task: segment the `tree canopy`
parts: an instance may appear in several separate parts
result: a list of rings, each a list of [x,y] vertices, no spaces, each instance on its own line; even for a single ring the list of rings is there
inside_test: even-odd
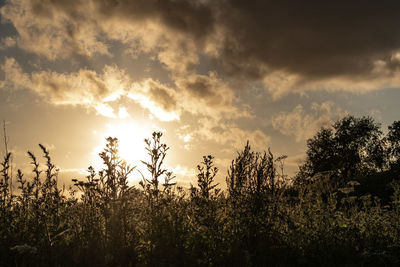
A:
[[[388,127],[388,131],[385,136],[381,130],[381,125],[377,123],[370,117],[365,117],[357,118],[353,116],[346,116],[333,124],[328,128],[322,128],[311,138],[307,142],[306,161],[299,168],[299,172],[295,179],[295,183],[300,184],[305,182],[316,181],[322,176],[327,177],[331,185],[338,187],[346,186],[350,181],[359,181],[362,193],[371,193],[383,197],[388,194],[389,183],[395,179],[399,179],[400,153],[400,121],[396,121]]]

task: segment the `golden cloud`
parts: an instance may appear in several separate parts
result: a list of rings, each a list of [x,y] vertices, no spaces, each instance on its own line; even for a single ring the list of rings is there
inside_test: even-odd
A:
[[[160,120],[165,121],[178,120],[183,112],[187,112],[197,116],[220,118],[224,117],[228,118],[251,117],[248,107],[239,105],[239,101],[225,83],[213,74],[189,76],[187,80],[176,79],[177,88],[171,88],[155,80],[150,78],[134,83],[127,74],[116,66],[105,66],[101,74],[92,70],[84,69],[70,73],[59,73],[51,71],[41,71],[28,74],[24,72],[19,64],[12,58],[7,58],[1,67],[5,74],[5,78],[0,84],[3,88],[8,87],[18,89],[29,89],[41,96],[48,102],[57,105],[81,105],[95,110],[98,114],[108,117],[128,117],[125,107],[119,107],[119,113],[115,112],[113,105],[123,98],[131,99]]]
[[[320,104],[314,103],[311,106],[311,112],[309,113],[300,105],[296,106],[291,112],[282,112],[277,116],[273,118],[272,123],[273,128],[281,132],[283,135],[294,136],[297,142],[303,142],[314,135],[321,127],[330,127],[334,121],[335,121],[347,113],[337,106],[332,102],[328,101]]]

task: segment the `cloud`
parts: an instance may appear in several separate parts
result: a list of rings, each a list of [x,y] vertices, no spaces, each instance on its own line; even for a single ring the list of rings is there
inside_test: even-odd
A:
[[[177,102],[177,95],[175,91],[171,88],[162,84],[158,81],[149,78],[141,82],[134,83],[128,92],[127,96],[138,103],[144,108],[148,109],[151,113],[161,120],[164,121],[178,120],[180,117],[181,110]]]
[[[96,103],[98,104],[94,104],[93,108],[96,110],[97,114],[98,114],[105,117],[111,118],[115,118],[117,117],[114,112],[114,109],[110,106],[108,104],[100,103]]]
[[[21,48],[52,60],[60,58],[66,58],[72,55],[80,55],[91,56],[96,53],[103,54],[109,54],[107,44],[101,40],[96,23],[91,23],[89,17],[87,21],[83,16],[83,12],[89,11],[90,3],[85,3],[85,1],[71,1],[71,4],[79,2],[82,15],[75,14],[75,18],[70,16],[62,8],[68,8],[68,5],[56,6],[63,1],[57,1],[57,5],[52,5],[50,1],[43,1],[13,0],[7,2],[1,9],[1,14],[4,20],[13,24],[18,33],[16,40],[17,45]]]
[[[20,65],[12,58],[6,58],[4,63],[1,65],[1,69],[4,73],[4,80],[0,80],[0,88],[17,89],[25,88],[26,87],[30,87],[31,83],[31,82],[30,78],[28,74],[24,73]]]
[[[17,89],[29,89],[35,92],[41,96],[48,102],[55,105],[81,105],[95,110],[100,115],[111,118],[122,117],[128,117],[129,115],[124,107],[120,107],[118,114],[116,114],[111,104],[115,102],[122,97],[128,97],[134,100],[144,108],[149,110],[154,115],[162,120],[175,119],[179,117],[175,113],[176,106],[170,103],[173,96],[170,96],[172,90],[152,80],[147,80],[142,83],[133,83],[124,71],[115,66],[105,66],[102,73],[99,74],[92,70],[82,69],[77,72],[62,74],[56,72],[48,71],[33,72],[29,75],[24,73],[20,65],[12,58],[7,58],[2,66],[6,78],[1,83],[1,87],[5,87]]]
[[[44,71],[32,73],[32,83],[35,85],[34,90],[46,98],[52,103],[58,105],[69,105],[100,102],[103,103],[112,101],[118,98],[123,93],[123,89],[126,85],[124,83],[125,76],[117,67],[107,66],[103,69],[103,74],[98,74],[92,70],[82,69],[77,72],[68,74],[61,74],[49,71]]]
[[[124,71],[114,66],[105,66],[102,73],[98,73],[92,70],[82,69],[77,72],[62,74],[51,71],[45,71],[33,72],[30,74],[24,73],[20,65],[12,58],[7,58],[1,68],[5,74],[4,80],[0,81],[1,88],[6,88],[18,90],[21,89],[28,89],[43,97],[48,102],[54,105],[80,105],[95,110],[100,115],[113,118],[117,117],[113,108],[110,104],[127,95],[128,88],[132,87],[132,83]],[[127,112],[124,107],[120,107],[119,114],[120,117],[127,117]]]
[[[371,1],[322,1],[311,0],[296,2],[286,0],[282,1],[198,0],[170,0],[160,1],[122,0],[88,1],[77,0],[67,1],[33,0],[9,0],[1,9],[1,14],[5,21],[13,25],[19,35],[8,43],[52,60],[74,56],[94,57],[99,54],[112,57],[113,43],[121,43],[130,54],[146,53],[159,61],[176,77],[182,79],[190,75],[199,75],[197,68],[204,56],[210,63],[209,67],[221,77],[230,77],[238,81],[263,81],[268,91],[276,98],[294,91],[300,92],[308,90],[345,90],[362,92],[379,88],[399,86],[400,41],[398,12],[400,5],[398,1],[375,2]],[[187,89],[195,88],[198,94],[202,89],[193,82]]]
[[[96,110],[98,114],[109,117],[115,117],[114,110],[109,103],[119,98],[124,94],[124,90],[128,85],[129,81],[123,71],[119,70],[117,67],[105,66],[101,75],[91,70],[82,69],[77,72],[66,74],[61,74],[56,72],[48,71],[33,72],[29,75],[23,71],[20,65],[12,58],[6,58],[5,62],[1,67],[5,74],[5,78],[0,84],[2,88],[29,89],[35,92],[41,96],[47,101],[55,105],[82,105]]]
[[[306,94],[307,91],[321,91],[321,90],[330,92],[341,91],[359,94],[387,88],[396,88],[400,87],[400,73],[392,72],[386,69],[386,63],[378,62],[375,67],[368,76],[336,77],[315,80],[311,80],[296,74],[290,74],[283,72],[276,71],[266,75],[263,79],[263,84],[274,100],[276,100],[290,93]]]
[[[400,6],[397,1],[388,1],[381,3],[370,1],[331,1],[325,2],[309,0],[300,2],[286,1],[254,1],[250,2],[235,0],[226,1],[225,7],[218,19],[219,24],[224,29],[225,35],[220,45],[217,49],[226,69],[232,73],[240,72],[253,77],[263,77],[266,71],[278,70],[314,79],[345,75],[360,75],[369,74],[377,60],[392,62],[391,57],[395,51],[399,51],[400,39],[397,25],[399,21],[397,14]]]
[[[118,116],[119,118],[124,119],[131,118],[130,114],[128,113],[126,108],[124,107],[120,107],[119,109]]]
[[[193,114],[198,114],[219,119],[222,118],[230,118],[253,117],[251,110],[251,108],[245,105],[235,96],[234,92],[227,82],[223,81],[215,72],[211,72],[206,75],[194,74],[187,75],[184,77],[179,77],[175,78],[176,86],[183,96],[181,100],[184,109]]]
[[[297,142],[303,142],[314,135],[321,127],[330,127],[333,122],[346,114],[341,108],[336,106],[333,102],[328,101],[320,104],[314,103],[311,106],[311,112],[307,112],[302,105],[298,105],[290,112],[282,112],[273,119],[272,124],[273,128],[281,132],[283,135],[294,136]]]
[[[251,108],[243,104],[235,95],[233,91],[227,83],[221,79],[214,73],[210,73],[206,75],[192,74],[181,77],[171,77],[176,87],[170,87],[156,80],[149,78],[135,84],[128,96],[137,101],[160,119],[166,121],[175,120],[179,119],[182,113],[186,112],[196,116],[218,119],[225,118],[231,118],[252,117]]]
[[[183,143],[183,147],[184,149],[189,151],[190,150],[194,147],[193,146],[191,143],[191,142],[193,139],[193,133],[190,133],[190,125],[182,125],[184,126],[180,126],[177,130],[176,128],[176,133],[178,137]]]
[[[184,72],[193,65],[198,63],[197,48],[213,25],[212,13],[206,6],[195,1],[99,1],[92,0],[86,1],[75,0],[71,1],[25,0],[9,0],[1,9],[1,14],[5,22],[12,23],[18,34],[16,41],[17,45],[21,48],[52,60],[74,56],[92,57],[98,55],[104,55],[113,56],[110,52],[110,41],[117,41],[123,43],[129,51],[137,51],[132,54],[143,52],[152,52],[167,68],[172,69],[176,72]]]
[[[130,116],[125,107],[119,106],[118,101],[123,98],[131,99],[161,121],[179,120],[182,113],[187,112],[196,116],[203,116],[215,118],[229,118],[250,117],[251,115],[248,107],[241,104],[227,85],[213,74],[188,76],[187,80],[176,79],[176,88],[170,87],[156,80],[149,78],[135,82],[131,80],[124,70],[117,67],[106,65],[101,73],[86,69],[81,69],[77,72],[65,73],[59,73],[51,71],[40,71],[27,74],[13,58],[6,58],[5,63],[0,67],[5,74],[5,79],[0,82],[1,88],[29,89],[35,92],[48,102],[55,105],[80,105],[93,109],[102,116],[113,118],[126,118]],[[118,115],[114,109],[117,104]]]
[[[1,39],[0,42],[0,49],[6,49],[12,47],[16,45],[16,41],[15,38],[8,36],[6,37]]]
[[[204,140],[212,141],[225,146],[228,147],[227,150],[233,149],[238,150],[243,148],[247,141],[250,141],[251,145],[255,148],[259,150],[265,150],[271,143],[271,137],[265,134],[262,130],[258,129],[252,130],[246,130],[239,127],[236,123],[220,120],[210,119],[208,118],[198,119],[198,129],[192,130],[192,134],[196,135]]]

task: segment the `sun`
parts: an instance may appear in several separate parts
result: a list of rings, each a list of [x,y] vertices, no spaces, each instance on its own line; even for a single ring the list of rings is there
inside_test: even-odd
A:
[[[103,131],[95,133],[97,137],[101,139],[99,145],[94,149],[93,153],[97,158],[95,161],[95,165],[99,168],[101,168],[102,163],[98,156],[99,153],[104,150],[106,143],[106,137],[114,137],[118,139],[119,143],[118,153],[121,159],[125,160],[130,166],[135,166],[137,171],[138,170],[143,173],[145,169],[141,161],[147,161],[149,157],[145,148],[144,139],[149,138],[152,132],[147,126],[139,125],[136,121],[131,120],[122,122],[108,123]],[[141,177],[138,172],[133,172],[135,177],[131,179],[131,181],[140,179]]]
[[[140,160],[144,160],[147,154],[145,148],[144,139],[151,133],[146,133],[139,127],[135,125],[129,124],[124,124],[122,125],[111,125],[109,131],[106,135],[112,136],[118,138],[119,142],[119,154],[121,158],[132,164],[137,164]]]

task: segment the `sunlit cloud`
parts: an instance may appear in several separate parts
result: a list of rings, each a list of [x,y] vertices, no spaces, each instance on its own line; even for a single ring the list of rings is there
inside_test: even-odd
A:
[[[192,133],[197,138],[201,138],[200,140],[215,142],[225,146],[227,151],[232,151],[240,149],[245,145],[249,140],[253,147],[259,150],[267,149],[271,142],[271,137],[266,134],[260,129],[251,130],[245,129],[240,128],[236,123],[232,122],[203,118],[198,120],[197,128],[193,129],[190,129]]]
[[[302,95],[307,95],[308,92],[322,91],[331,92],[345,92],[359,94],[375,91],[387,88],[395,88],[400,87],[400,73],[393,73],[384,68],[376,67],[370,74],[368,77],[362,76],[350,76],[352,75],[312,80],[297,74],[292,74],[278,71],[265,75],[263,79],[263,83],[267,92],[271,95],[274,100],[280,99],[291,93],[296,93]]]
[[[197,116],[198,115],[220,119],[228,118],[252,117],[251,112],[248,106],[241,103],[227,84],[212,73],[208,75],[189,75],[187,79],[175,78],[176,88],[170,87],[150,78],[137,82],[132,81],[125,71],[115,66],[105,66],[102,73],[98,73],[92,70],[81,69],[77,72],[67,73],[60,73],[49,71],[32,72],[31,74],[24,73],[20,65],[12,58],[7,58],[2,68],[5,73],[5,78],[1,83],[2,87],[12,87],[18,89],[31,89],[53,105],[79,105],[94,109],[100,115],[111,118],[122,117],[129,117],[125,107],[117,107],[117,115],[114,106],[118,100],[125,97],[133,101],[161,121],[170,121],[179,120],[182,113],[187,112]]]
[[[207,75],[203,75],[193,74],[182,77],[176,78],[175,82],[182,93],[183,97],[181,101],[184,109],[193,114],[200,114],[208,117],[219,118],[231,118],[252,117],[251,109],[245,105],[235,96],[234,92],[226,82],[218,77],[216,73],[211,72]]]
[[[99,103],[94,106],[94,107],[97,113],[97,114],[101,115],[105,117],[114,118],[116,118],[116,116],[113,108],[106,104],[100,103]]]
[[[96,53],[101,54],[109,54],[107,45],[100,40],[99,32],[95,24],[88,21],[82,24],[75,19],[75,23],[69,16],[61,6],[57,7],[52,5],[47,1],[39,1],[13,0],[6,3],[1,10],[1,14],[5,21],[11,22],[18,32],[18,36],[16,40],[17,45],[21,48],[52,60],[59,58],[65,58],[74,55],[82,55],[91,56]],[[89,11],[91,5],[88,1],[85,6],[82,7],[85,12]]]
[[[118,116],[119,118],[124,119],[131,118],[131,117],[126,108],[124,107],[120,107],[119,109]]]
[[[12,58],[7,58],[1,69],[5,72],[5,78],[1,83],[2,88],[29,89],[35,92],[41,96],[47,101],[55,105],[82,105],[96,110],[101,115],[109,117],[116,117],[113,109],[108,103],[116,100],[122,96],[125,90],[127,77],[125,76],[124,72],[115,67],[105,66],[102,75],[90,70],[84,69],[74,73],[62,74],[56,72],[48,71],[33,72],[29,75],[23,71],[19,64]]]
[[[175,90],[163,85],[157,81],[150,79],[146,79],[145,81],[136,83],[131,87],[127,95],[131,99],[138,103],[158,118],[163,121],[178,120],[180,115],[180,109],[177,103]]]
[[[281,132],[283,135],[294,136],[297,142],[303,142],[307,139],[312,137],[321,127],[330,127],[333,122],[346,115],[346,112],[332,102],[328,101],[320,104],[314,102],[311,106],[311,112],[307,113],[302,105],[298,105],[291,112],[281,112],[277,117],[273,118],[272,125],[275,129]]]

